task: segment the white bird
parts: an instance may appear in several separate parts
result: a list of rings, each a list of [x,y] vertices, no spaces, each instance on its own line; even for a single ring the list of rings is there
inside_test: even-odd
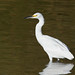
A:
[[[35,35],[38,42],[43,48],[46,53],[48,54],[50,61],[51,63],[53,58],[57,58],[59,61],[60,58],[64,59],[62,58],[68,58],[66,59],[72,60],[74,57],[71,53],[68,48],[64,43],[57,39],[47,35],[43,35],[42,32],[42,30],[41,29],[44,24],[44,18],[42,14],[40,13],[35,13],[35,14],[31,16],[25,17],[25,19],[31,18],[36,19],[40,20],[39,21],[36,25],[35,30]]]

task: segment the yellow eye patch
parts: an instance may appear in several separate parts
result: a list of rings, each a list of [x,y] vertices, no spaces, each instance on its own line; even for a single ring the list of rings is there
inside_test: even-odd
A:
[[[34,15],[31,17],[36,17],[38,15]]]

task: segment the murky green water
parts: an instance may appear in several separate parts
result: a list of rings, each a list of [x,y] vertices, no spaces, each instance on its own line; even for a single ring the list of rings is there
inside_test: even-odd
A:
[[[43,51],[42,47],[38,44],[36,39],[35,36],[34,32],[35,26],[38,21],[36,20],[30,20],[32,19],[26,20],[23,18],[26,16],[30,16],[36,12],[40,12],[44,15],[45,19],[45,24],[43,27],[43,34],[51,35],[52,36],[59,39],[65,43],[66,44],[67,44],[71,51],[73,55],[75,55],[75,51],[74,53],[75,47],[75,1],[73,0],[37,0],[0,0],[0,75],[51,75],[68,74],[71,69],[71,73],[68,75],[73,75],[75,74],[75,70],[74,63],[75,65],[75,60],[69,61],[65,59],[66,60],[61,60],[61,62],[59,63],[48,64],[49,60],[47,54]],[[56,61],[55,59],[54,61]]]

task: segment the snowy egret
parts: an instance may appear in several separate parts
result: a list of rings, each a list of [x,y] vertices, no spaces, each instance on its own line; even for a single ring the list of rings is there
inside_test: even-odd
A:
[[[41,29],[44,24],[44,18],[42,14],[40,13],[35,13],[35,14],[31,16],[25,17],[25,19],[31,18],[36,19],[40,20],[39,21],[36,26],[35,29],[35,35],[38,42],[43,48],[46,53],[48,54],[50,61],[51,63],[53,58],[57,58],[59,61],[60,58],[64,59],[62,58],[68,58],[66,59],[72,60],[74,57],[71,53],[68,48],[64,43],[57,39],[47,35],[43,35],[42,32],[42,30]]]

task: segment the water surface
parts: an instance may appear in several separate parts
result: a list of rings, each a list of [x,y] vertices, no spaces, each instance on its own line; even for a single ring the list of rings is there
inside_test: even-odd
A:
[[[45,26],[44,24],[42,31],[43,29],[43,34],[46,34],[54,37],[59,39],[65,43],[66,44],[67,44],[71,51],[74,56],[75,54],[74,52],[75,48],[75,1],[73,0],[70,1],[66,0],[61,1],[59,0],[24,0],[0,0],[0,74],[3,75],[43,75],[45,74],[42,74],[44,72],[43,69],[45,69],[47,64],[48,64],[49,60],[47,55],[43,50],[42,48],[38,43],[35,37],[35,26],[38,21],[37,20],[33,20],[29,19],[30,20],[25,20],[24,17],[29,16],[30,16],[36,12],[40,12],[44,15],[45,21]],[[69,61],[65,59],[64,60],[60,60],[60,64],[59,63],[53,63],[56,65],[51,67],[52,68],[56,67],[56,68],[60,69],[59,67],[61,64],[61,68],[62,68],[62,64],[63,65],[65,69],[65,66],[70,66],[70,67],[66,69],[69,69],[68,72],[72,72],[68,75],[73,75],[75,74],[75,70],[74,63],[75,65],[75,60]],[[57,61],[54,58],[54,62]],[[47,72],[48,70],[50,71],[52,69],[48,69]],[[40,71],[42,73],[40,74]],[[58,68],[57,66],[58,64]],[[59,73],[57,74],[59,75]]]

